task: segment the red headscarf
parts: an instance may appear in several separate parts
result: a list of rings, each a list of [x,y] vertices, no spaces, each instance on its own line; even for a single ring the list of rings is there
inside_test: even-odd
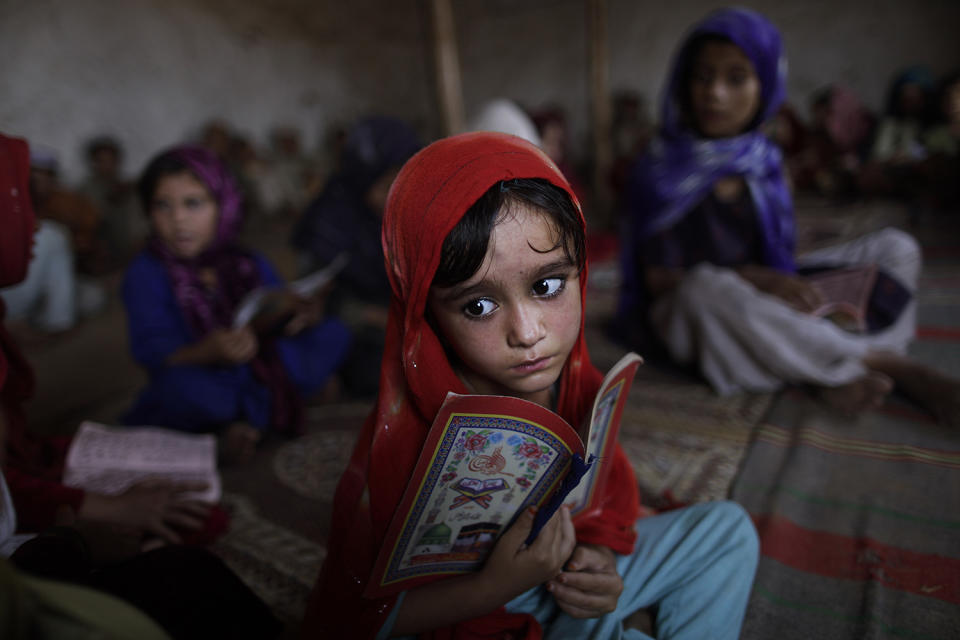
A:
[[[0,237],[0,287],[10,286],[19,282],[25,278],[29,262],[35,225],[35,218],[29,195],[29,180],[30,172],[29,149],[25,140],[7,137],[0,134],[0,228],[4,229]]]
[[[33,394],[35,384],[32,370],[3,324],[5,308],[0,298],[0,408],[6,420],[6,468],[4,472],[22,525],[27,527],[39,523],[52,524],[54,511],[62,504],[78,508],[84,494],[81,490],[63,487],[59,482],[63,458],[70,438],[51,438],[41,441],[28,435],[24,404]],[[29,150],[26,141],[0,135],[0,286],[9,286],[21,282],[26,275],[31,256],[35,226],[35,216],[29,193]]]
[[[376,407],[364,426],[349,465],[339,483],[335,497],[327,557],[309,604],[304,630],[305,637],[373,637],[391,611],[397,596],[374,600],[361,597],[388,526],[412,472],[430,426],[448,392],[469,393],[449,363],[440,340],[424,316],[429,289],[439,263],[443,241],[464,214],[494,183],[515,178],[542,178],[565,190],[579,209],[579,203],[562,174],[542,151],[518,137],[484,131],[443,139],[422,150],[404,165],[391,190],[384,217],[382,239],[393,293]],[[633,525],[639,509],[636,482],[626,457],[618,447],[601,514],[577,524],[578,542],[603,544],[620,553],[631,553],[634,541]],[[561,373],[557,412],[574,426],[581,423],[603,378],[590,362],[582,330]],[[539,638],[540,628],[531,616],[506,614],[502,609],[490,615],[425,635],[432,637],[482,637],[490,635]],[[581,295],[586,291],[586,269],[580,276]]]
[[[0,133],[0,231],[0,286],[8,286],[18,283],[25,278],[30,260],[35,226],[35,216],[29,193],[30,162],[28,144],[24,139],[6,137]],[[5,305],[0,297],[0,398],[6,411],[8,447],[13,450],[14,456],[22,446],[19,436],[23,429],[22,404],[32,395],[34,384],[32,371],[2,323],[5,316]]]

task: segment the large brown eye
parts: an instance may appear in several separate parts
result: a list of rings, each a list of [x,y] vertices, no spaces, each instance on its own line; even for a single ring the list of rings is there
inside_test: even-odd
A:
[[[479,298],[481,299],[472,300],[465,304],[462,311],[469,317],[476,318],[480,318],[486,316],[497,308],[495,303],[487,299]]]
[[[562,290],[564,283],[564,279],[559,277],[552,277],[539,280],[533,285],[532,290],[536,296],[545,297],[549,297],[557,294]]]

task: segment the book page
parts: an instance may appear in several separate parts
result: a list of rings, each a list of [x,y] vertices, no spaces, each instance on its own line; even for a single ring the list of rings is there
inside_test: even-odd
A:
[[[869,298],[876,280],[877,270],[875,264],[861,267],[831,270],[807,276],[807,280],[821,297],[821,305],[813,311],[814,315],[823,317],[838,313],[848,315],[859,330],[866,329],[866,315]]]
[[[201,482],[209,485],[205,491],[194,493],[193,498],[216,503],[221,497],[221,483],[216,467],[216,440],[212,434],[190,434],[154,427],[109,427],[91,422],[83,422],[71,443],[64,468],[64,484],[107,494],[118,494],[135,483],[149,479],[161,479],[185,483]]]
[[[566,472],[572,453],[582,454],[582,446],[574,430],[557,415],[533,403],[510,397],[449,394],[431,429],[415,471],[387,535],[367,591],[368,595],[398,590],[394,586],[401,582],[409,589],[417,578],[477,571],[501,534],[521,511],[531,505],[539,505],[549,497]]]
[[[282,298],[284,292],[289,292],[301,298],[306,298],[316,293],[325,285],[331,281],[349,263],[349,255],[344,252],[337,255],[331,263],[315,272],[292,282],[287,285],[258,287],[247,294],[241,301],[234,312],[232,327],[238,329],[251,323],[261,310],[270,305],[271,299]]]
[[[587,429],[585,448],[587,462],[594,458],[594,462],[577,486],[568,495],[566,502],[575,518],[588,515],[594,511],[594,497],[600,493],[610,466],[603,462],[613,455],[623,411],[636,370],[644,360],[635,353],[631,352],[622,357],[611,369],[606,376],[596,396]]]
[[[349,255],[345,252],[341,252],[325,267],[309,275],[292,282],[287,287],[300,297],[307,297],[314,294],[335,277],[349,262]]]

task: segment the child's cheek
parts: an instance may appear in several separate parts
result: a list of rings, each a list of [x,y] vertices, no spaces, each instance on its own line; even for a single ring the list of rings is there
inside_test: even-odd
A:
[[[579,290],[577,290],[575,297],[571,295],[571,299],[564,309],[562,314],[559,314],[559,323],[556,328],[561,337],[568,356],[570,351],[573,347],[580,333],[581,325],[581,308]]]

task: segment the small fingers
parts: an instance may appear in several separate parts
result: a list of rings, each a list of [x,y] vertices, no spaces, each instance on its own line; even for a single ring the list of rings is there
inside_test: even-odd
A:
[[[167,545],[167,542],[162,538],[154,536],[150,536],[143,541],[140,547],[141,552],[145,552],[157,549]]]
[[[536,511],[536,507],[529,507],[518,517],[514,523],[503,535],[501,539],[506,544],[511,545],[511,552],[515,553],[522,548],[527,537],[532,529],[534,518]]]
[[[285,328],[285,333],[290,336],[295,335],[305,328],[307,321],[303,316],[296,316],[288,322]]]
[[[211,506],[210,504],[198,501],[185,501],[175,503],[172,507],[178,511],[195,517],[204,518],[209,516],[211,510]]]
[[[547,586],[548,590],[553,594],[559,606],[569,612],[574,611],[579,613],[574,617],[594,617],[613,611],[616,607],[617,600],[619,595],[619,590],[610,591],[611,585],[607,585],[599,592],[594,592],[578,588],[564,579],[568,574],[562,574],[560,578],[550,581]]]
[[[147,529],[152,533],[158,536],[169,543],[174,544],[178,544],[182,543],[182,538],[175,530],[168,526],[162,521]]]
[[[190,493],[204,491],[210,488],[209,482],[195,481],[193,482],[179,482],[175,484],[171,483],[170,486],[176,493]]]
[[[164,519],[167,524],[175,526],[182,529],[193,530],[198,530],[202,528],[204,523],[204,519],[187,513],[174,511],[166,515]]]
[[[576,545],[576,533],[572,521],[569,508],[564,505],[559,509],[560,517],[560,521],[559,525],[560,531],[560,540],[564,559],[569,558]]]
[[[566,510],[567,516],[569,520],[569,512],[565,507],[561,507],[561,509],[554,513],[547,521],[538,533],[530,548],[535,552],[553,555],[556,549],[565,545],[565,532],[562,511]]]
[[[587,609],[581,608],[563,601],[558,598],[556,601],[557,605],[561,610],[572,618],[585,619],[599,617],[603,612],[597,612]]]

